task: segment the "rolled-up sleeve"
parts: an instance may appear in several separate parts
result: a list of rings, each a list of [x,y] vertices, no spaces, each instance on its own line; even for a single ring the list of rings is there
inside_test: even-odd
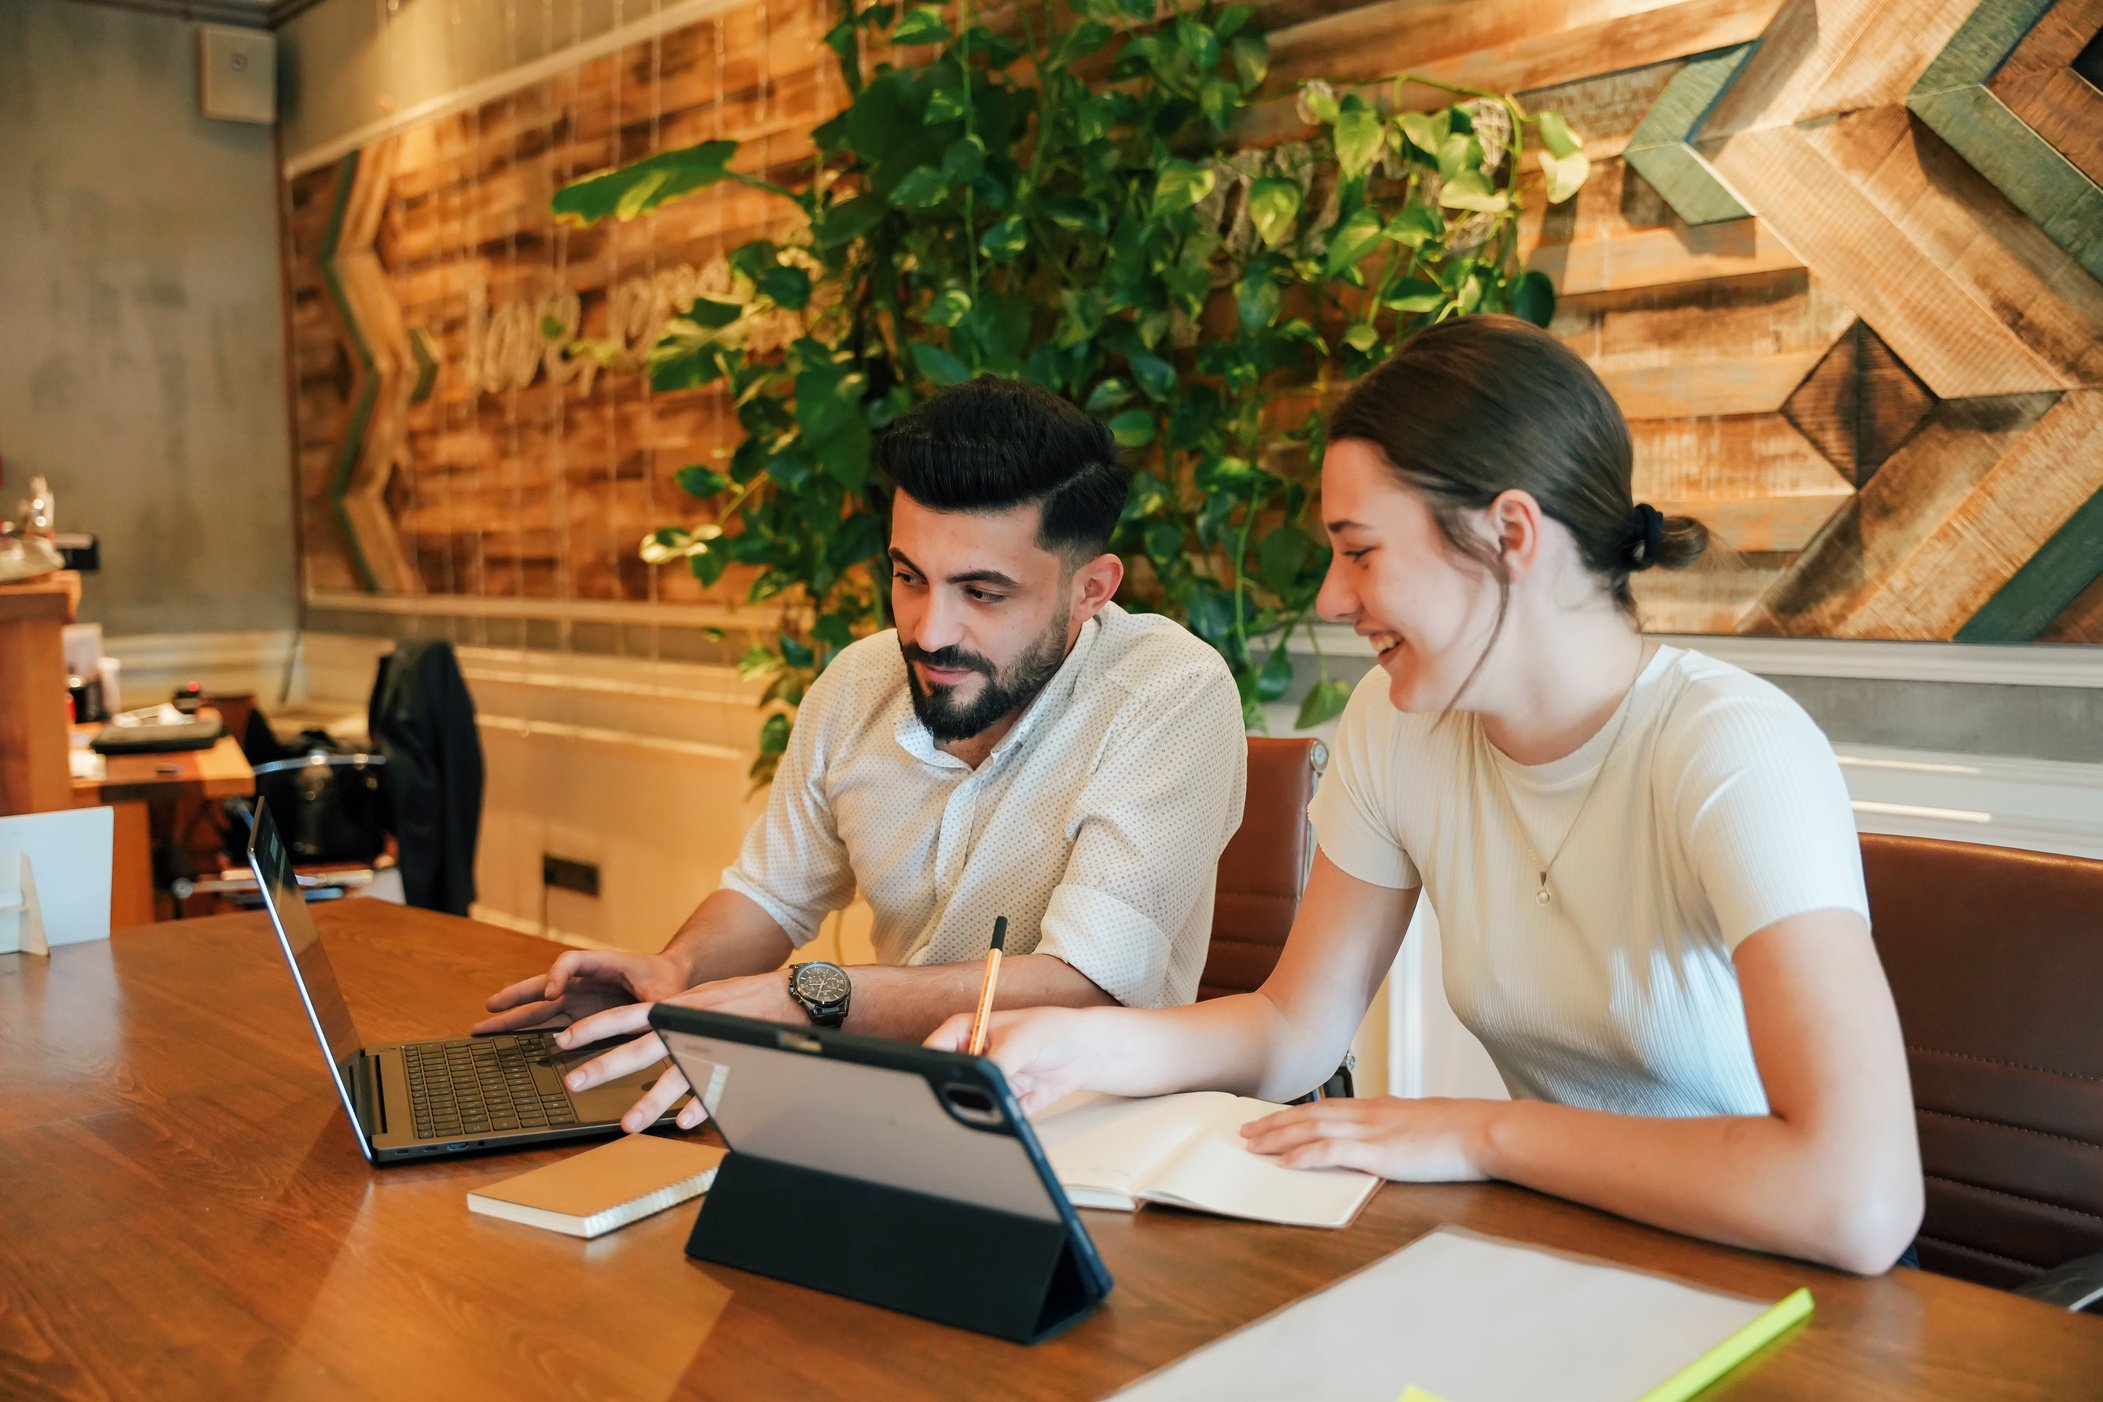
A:
[[[1213,663],[1165,684],[1133,692],[1098,752],[1092,774],[1073,811],[1070,856],[1048,903],[1036,952],[1060,957],[1123,1005],[1155,1008],[1191,1000],[1209,941],[1212,900],[1221,851],[1241,823],[1246,781],[1246,749],[1238,694],[1223,664]]]
[[[748,829],[737,861],[722,873],[720,885],[745,895],[768,913],[798,948],[811,941],[825,917],[849,903],[855,888],[854,875],[824,787],[822,718],[837,708],[826,704],[830,672],[819,677],[806,698],[771,786],[765,811]]]

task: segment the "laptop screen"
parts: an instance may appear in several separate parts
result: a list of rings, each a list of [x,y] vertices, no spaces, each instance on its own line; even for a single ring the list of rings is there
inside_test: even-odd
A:
[[[249,844],[249,859],[274,926],[280,937],[313,1026],[321,1042],[347,1108],[357,1122],[350,1068],[364,1045],[354,1025],[307,905],[300,893],[290,856],[265,802],[258,805]]]

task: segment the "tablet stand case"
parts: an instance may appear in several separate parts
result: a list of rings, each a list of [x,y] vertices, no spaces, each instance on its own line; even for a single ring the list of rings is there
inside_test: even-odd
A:
[[[685,1248],[695,1259],[738,1268],[1021,1343],[1040,1342],[1085,1317],[1097,1302],[1062,1223],[955,1201],[733,1151],[722,1165]]]

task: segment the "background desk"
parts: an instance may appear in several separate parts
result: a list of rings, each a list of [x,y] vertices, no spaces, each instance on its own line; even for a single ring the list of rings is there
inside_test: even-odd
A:
[[[103,780],[72,780],[72,804],[77,807],[107,804],[114,808],[115,822],[111,919],[116,928],[157,919],[153,853],[157,846],[179,840],[177,808],[194,811],[194,802],[251,795],[255,790],[255,776],[237,740],[229,732],[208,749],[106,756]],[[83,733],[93,734],[99,727],[83,727]]]
[[[2103,1385],[2103,1322],[1918,1271],[1868,1281],[1694,1242],[1502,1186],[1383,1187],[1352,1229],[1331,1234],[1150,1210],[1084,1214],[1119,1284],[1101,1312],[1053,1343],[1026,1349],[686,1259],[680,1249],[694,1212],[682,1207],[590,1243],[469,1214],[464,1193],[565,1153],[559,1149],[371,1171],[359,1156],[264,918],[241,914],[118,933],[110,944],[63,947],[50,958],[0,957],[0,1395],[690,1397],[1094,1397],[1448,1222],[1769,1298],[1808,1282],[1819,1302],[1814,1319],[1716,1391],[1728,1398],[2094,1399]],[[364,900],[317,908],[362,1034],[374,1040],[441,1034],[468,1025],[486,992],[548,960],[548,945],[470,922]]]

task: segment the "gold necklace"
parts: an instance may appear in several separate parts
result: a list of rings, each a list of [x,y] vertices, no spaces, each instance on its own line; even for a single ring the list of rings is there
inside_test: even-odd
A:
[[[1532,844],[1496,759],[1491,757],[1490,768],[1506,807],[1538,868],[1537,887],[1533,902],[1546,909],[1554,901],[1548,886],[1549,872],[1581,820],[1582,814],[1612,755],[1634,707],[1633,691],[1648,661],[1645,649],[1639,649],[1638,667],[1619,707],[1613,735],[1566,831],[1546,861],[1542,862]]]

